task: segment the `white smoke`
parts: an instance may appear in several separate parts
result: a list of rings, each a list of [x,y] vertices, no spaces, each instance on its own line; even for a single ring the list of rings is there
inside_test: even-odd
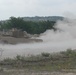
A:
[[[57,31],[52,30],[48,30],[45,32],[41,34],[39,38],[43,40],[43,42],[42,43],[38,43],[24,44],[10,45],[2,45],[1,43],[0,48],[4,50],[2,57],[13,57],[17,55],[18,54],[23,55],[34,54],[38,54],[42,52],[47,52],[51,53],[52,52],[56,52],[65,50],[69,48],[75,49],[76,47],[76,20],[74,19],[70,20],[72,19],[67,20],[69,19],[66,19],[62,21],[58,21],[55,26],[56,29],[57,27]]]
[[[76,20],[69,20],[65,19],[67,20],[59,21],[57,22],[55,26],[55,27],[57,30],[58,31],[51,30],[47,30],[45,33],[41,34],[40,38],[47,42],[51,42],[52,41],[56,42],[59,41],[57,42],[61,41],[65,41],[72,40],[76,39],[76,32],[75,34],[76,30]]]

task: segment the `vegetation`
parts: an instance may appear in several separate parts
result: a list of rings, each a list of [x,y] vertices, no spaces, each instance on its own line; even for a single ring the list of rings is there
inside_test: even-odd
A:
[[[34,16],[36,17],[24,17],[22,18],[26,21],[32,21],[36,22],[41,21],[45,21],[49,20],[50,21],[54,21],[63,20],[65,18],[61,16],[44,16],[46,17],[40,16],[42,17],[38,16]]]
[[[50,55],[50,53],[42,53],[41,55],[44,57],[49,57]]]
[[[11,58],[7,58],[1,61],[0,60],[0,65],[1,67],[12,68],[10,67],[15,68],[22,68],[36,70],[42,70],[51,71],[55,70],[53,71],[57,70],[55,71],[60,71],[64,69],[66,70],[69,69],[67,70],[72,69],[76,69],[76,50],[74,50],[68,49],[67,51],[63,51],[59,53],[50,54],[48,53],[42,53],[39,55],[33,56],[35,55],[24,57],[26,56],[22,56],[18,55],[14,58],[13,59]]]
[[[55,22],[56,21],[48,21],[50,20],[44,21],[37,21],[39,22],[35,21],[36,22],[32,21],[24,21],[23,18],[17,17],[19,18],[13,17],[9,17],[11,18],[7,21],[2,23],[3,22],[0,23],[1,29],[1,30],[4,29],[9,29],[13,28],[22,29],[22,30],[27,32],[31,34],[39,34],[44,32],[48,29],[54,29],[55,30],[54,26]]]

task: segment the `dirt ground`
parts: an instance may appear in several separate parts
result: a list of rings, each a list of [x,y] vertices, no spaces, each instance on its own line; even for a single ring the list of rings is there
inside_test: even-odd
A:
[[[76,70],[72,70],[68,71],[69,70],[61,71],[43,71],[45,70],[40,71],[36,70],[24,69],[0,69],[0,75],[76,75]]]
[[[0,75],[76,75],[76,73],[72,73],[71,71],[71,73],[59,72],[32,72],[28,71],[30,72],[22,71],[8,71],[6,72],[0,72]]]

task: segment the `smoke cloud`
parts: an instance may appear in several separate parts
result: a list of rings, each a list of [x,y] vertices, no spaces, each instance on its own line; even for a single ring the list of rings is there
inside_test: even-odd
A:
[[[41,34],[40,38],[47,42],[53,42],[51,41],[56,42],[59,41],[57,42],[61,41],[61,42],[65,41],[72,40],[76,39],[76,32],[75,34],[76,30],[76,20],[72,20],[68,19],[70,20],[65,19],[62,21],[58,21],[55,26],[55,27],[57,30],[58,31],[51,30],[47,30],[45,33]]]
[[[39,54],[43,52],[49,52],[49,53],[61,51],[65,50],[69,48],[74,49],[76,49],[76,20],[74,19],[65,19],[62,21],[58,21],[55,26],[55,29],[56,27],[57,31],[52,30],[48,30],[40,35],[41,36],[37,38],[44,40],[42,41],[44,42],[38,43],[34,43],[22,44],[10,45],[6,45],[0,44],[0,48],[4,50],[3,53],[2,57],[4,58],[7,57],[15,57],[17,54],[22,55],[26,55],[24,56],[31,54]]]

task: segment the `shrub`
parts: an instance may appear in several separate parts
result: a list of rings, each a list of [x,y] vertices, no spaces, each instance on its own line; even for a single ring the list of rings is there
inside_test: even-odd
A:
[[[50,55],[50,53],[42,53],[40,54],[44,57],[49,57]]]

